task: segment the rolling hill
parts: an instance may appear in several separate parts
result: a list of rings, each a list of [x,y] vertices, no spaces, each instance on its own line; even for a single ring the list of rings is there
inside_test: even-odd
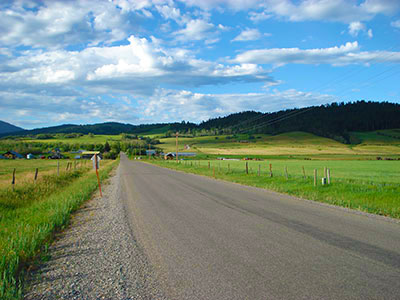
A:
[[[25,130],[24,129],[11,124],[3,121],[0,121],[0,134],[5,134],[17,132]]]

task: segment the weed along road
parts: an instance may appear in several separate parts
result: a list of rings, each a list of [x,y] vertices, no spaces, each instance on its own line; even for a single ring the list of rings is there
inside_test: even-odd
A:
[[[258,189],[161,168],[148,164],[129,160],[122,153],[120,169],[122,196],[134,235],[146,254],[160,284],[168,299],[400,299],[400,224],[380,217],[366,215]]]

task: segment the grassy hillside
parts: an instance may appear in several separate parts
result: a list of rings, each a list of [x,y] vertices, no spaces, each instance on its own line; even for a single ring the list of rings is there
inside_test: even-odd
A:
[[[396,129],[391,130],[385,130],[363,133],[351,133],[360,142],[355,145],[351,145],[343,144],[332,139],[326,138],[303,132],[293,132],[276,135],[257,134],[252,136],[247,135],[240,135],[233,137],[228,135],[220,136],[209,136],[190,138],[179,138],[179,151],[195,152],[199,153],[226,156],[230,155],[251,156],[279,156],[283,155],[304,156],[308,155],[317,157],[336,156],[375,156],[384,155],[388,156],[392,155],[396,157],[400,156],[400,132]],[[162,143],[159,147],[166,151],[175,151],[175,138],[160,139]],[[185,150],[185,145],[189,145],[191,149]]]

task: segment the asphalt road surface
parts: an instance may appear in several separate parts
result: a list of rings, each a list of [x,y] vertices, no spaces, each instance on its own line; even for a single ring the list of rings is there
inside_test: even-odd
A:
[[[132,230],[143,248],[168,299],[400,299],[400,224],[388,219],[348,211],[344,209],[316,203],[264,190],[165,169],[137,161],[130,161],[122,154],[120,169],[122,196]]]

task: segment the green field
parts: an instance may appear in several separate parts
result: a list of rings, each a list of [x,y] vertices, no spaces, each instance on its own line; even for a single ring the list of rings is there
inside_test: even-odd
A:
[[[66,160],[57,160],[41,159],[27,160],[0,160],[0,189],[6,185],[11,183],[12,179],[13,170],[16,169],[16,185],[24,184],[29,181],[32,182],[35,174],[35,169],[38,168],[38,176],[47,175],[57,172],[57,166],[59,162],[61,171],[65,170],[67,163],[72,161]],[[86,162],[87,165],[90,162]]]
[[[94,136],[87,135],[83,135],[83,136],[75,138],[61,138],[41,139],[21,138],[17,140],[22,141],[28,143],[36,142],[51,143],[57,143],[59,142],[73,144],[79,143],[80,144],[86,143],[84,144],[98,144],[103,143],[103,145],[106,141],[111,142],[121,141],[122,139],[122,135],[92,135]]]
[[[30,265],[44,254],[51,241],[53,233],[67,224],[70,214],[80,206],[84,201],[88,200],[97,188],[97,181],[95,173],[92,169],[90,163],[86,166],[82,164],[69,171],[62,170],[59,175],[52,173],[40,176],[36,184],[31,181],[17,183],[13,190],[10,185],[0,186],[0,295],[0,299],[20,299],[23,287],[22,281],[25,268]],[[49,171],[54,170],[54,161],[41,160],[31,161],[26,160],[16,161],[9,161],[1,160],[0,165],[1,170],[5,172],[7,176],[11,163],[17,165],[20,170],[25,170],[25,173],[31,173],[32,167],[41,166]],[[100,177],[104,180],[119,161],[101,161]]]
[[[307,199],[323,202],[396,218],[400,218],[400,161],[366,161],[356,160],[352,161],[328,160],[293,160],[247,161],[249,174],[246,174],[245,161],[192,160],[180,161],[179,165],[175,161],[153,160],[147,161],[161,166],[207,176],[257,187],[269,189]],[[325,167],[330,168],[331,184],[322,186],[321,181]],[[317,186],[314,186],[314,169],[317,169]],[[269,164],[272,164],[273,178],[270,177]],[[306,173],[305,179],[303,175],[303,165]],[[286,178],[285,166],[289,172]],[[260,175],[257,174],[260,166]],[[210,168],[207,166],[210,161]]]
[[[220,156],[256,156],[260,157],[283,156],[308,156],[316,158],[320,157],[325,158],[331,157],[340,159],[347,156],[353,159],[381,156],[400,157],[400,135],[397,130],[388,130],[384,131],[363,133],[352,133],[359,144],[344,144],[334,140],[303,132],[296,132],[286,133],[274,136],[262,134],[254,134],[250,140],[249,135],[242,135],[232,138],[232,136],[205,136],[192,138],[188,137],[179,138],[179,151],[196,152],[200,154],[204,154]],[[166,152],[175,151],[175,138],[165,138],[160,140],[162,144],[158,146]],[[392,133],[398,134],[398,138],[389,137],[387,135],[396,136]],[[190,150],[184,147],[190,146]],[[382,133],[386,135],[381,135],[377,133]]]

